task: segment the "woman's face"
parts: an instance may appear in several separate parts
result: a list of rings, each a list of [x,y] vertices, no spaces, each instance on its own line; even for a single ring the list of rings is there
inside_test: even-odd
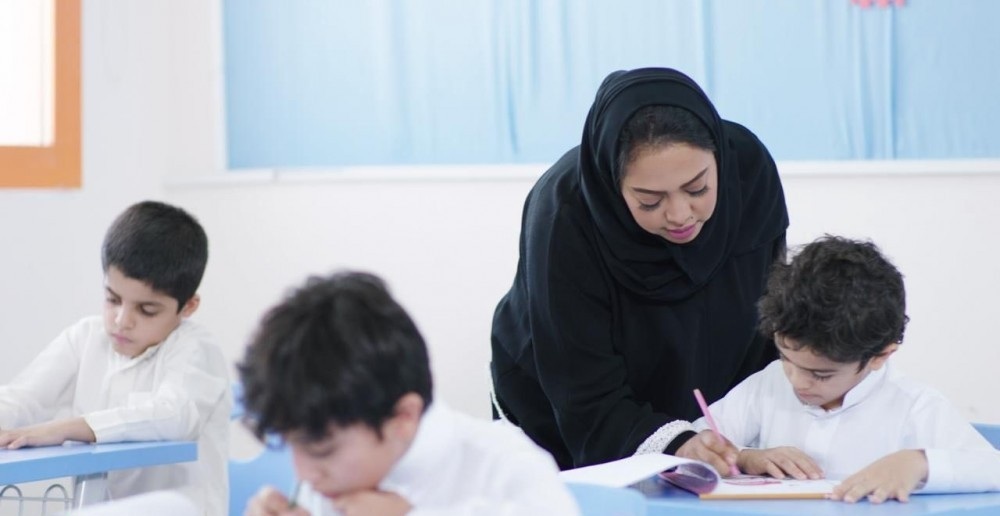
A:
[[[693,241],[713,214],[717,203],[718,179],[717,166],[714,154],[710,151],[685,144],[676,143],[665,146],[651,147],[640,150],[636,157],[626,164],[621,184],[622,195],[636,223],[644,230],[676,244],[684,244]]]

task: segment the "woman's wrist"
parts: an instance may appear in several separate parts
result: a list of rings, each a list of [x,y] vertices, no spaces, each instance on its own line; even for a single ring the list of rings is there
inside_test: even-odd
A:
[[[696,435],[696,432],[688,430],[690,431],[685,431],[676,436],[667,446],[664,450],[664,453],[670,455],[674,455],[680,447],[682,447],[685,443]]]

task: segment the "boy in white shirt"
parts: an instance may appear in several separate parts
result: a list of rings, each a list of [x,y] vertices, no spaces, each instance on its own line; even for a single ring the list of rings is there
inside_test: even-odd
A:
[[[303,484],[292,502],[273,488],[264,488],[250,501],[246,514],[252,516],[275,515],[456,515],[545,514],[574,516],[579,513],[573,497],[560,480],[554,459],[515,429],[465,416],[432,399],[432,382],[426,345],[412,320],[390,295],[379,278],[365,273],[339,273],[327,278],[312,278],[266,314],[239,368],[247,412],[256,435],[279,433],[291,448],[295,470]]]
[[[8,384],[0,387],[0,447],[59,445],[68,440],[92,443],[152,440],[197,440],[198,461],[108,473],[108,486],[112,499],[155,490],[176,490],[186,495],[207,515],[217,516],[228,512],[228,421],[232,403],[225,359],[207,331],[188,319],[200,304],[197,292],[207,261],[208,247],[206,233],[193,217],[177,207],[149,200],[131,206],[116,219],[107,232],[102,247],[102,264],[105,275],[104,315],[86,318],[66,329]]]
[[[828,236],[807,245],[789,264],[776,266],[769,279],[766,292],[759,302],[761,333],[773,336],[781,358],[745,380],[709,408],[722,434],[741,448],[736,464],[745,473],[800,478],[845,478],[835,490],[833,498],[853,502],[865,497],[876,504],[888,499],[907,500],[911,492],[964,492],[1000,490],[1000,455],[939,392],[906,378],[889,366],[888,358],[900,347],[906,322],[904,281],[897,269],[882,256],[875,244]],[[693,424],[699,430],[707,427],[704,417]]]

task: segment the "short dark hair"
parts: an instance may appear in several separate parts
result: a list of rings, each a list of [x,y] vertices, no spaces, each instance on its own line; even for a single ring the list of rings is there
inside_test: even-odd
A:
[[[902,274],[887,260],[874,243],[827,235],[807,245],[787,264],[776,264],[768,280],[766,292],[759,302],[760,330],[767,338],[776,334],[794,339],[799,346],[839,363],[860,362],[859,370],[893,343],[901,343],[908,318],[905,314],[905,292]]]
[[[691,112],[683,108],[663,105],[651,105],[639,109],[628,119],[619,136],[619,150],[616,183],[620,183],[623,177],[625,167],[645,151],[675,144],[684,144],[714,153],[718,148],[707,126]]]
[[[381,436],[381,425],[393,415],[396,403],[407,393],[414,392],[423,398],[425,409],[432,400],[432,382],[426,345],[413,321],[391,296],[382,280],[372,274],[346,271],[323,277],[310,277],[303,286],[290,292],[283,301],[265,314],[238,368],[243,390],[243,401],[250,425],[257,436],[262,438],[267,434],[304,430],[308,438],[317,440],[326,436],[329,423],[344,427],[360,422],[375,430]]]
[[[194,296],[201,282],[208,259],[208,241],[204,230],[194,217],[178,207],[155,201],[144,201],[132,205],[117,217],[106,232],[102,247],[102,266],[105,273],[113,266],[117,268],[127,277],[147,283],[154,290],[165,293],[178,301],[178,312]]]

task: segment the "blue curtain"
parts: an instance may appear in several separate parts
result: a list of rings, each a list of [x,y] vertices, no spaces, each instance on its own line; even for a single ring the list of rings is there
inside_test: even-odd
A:
[[[612,70],[648,66],[670,66],[688,73],[706,89],[724,117],[754,129],[778,159],[1000,158],[1000,141],[988,124],[1000,118],[1000,30],[1000,3],[992,0],[909,0],[902,8],[860,8],[848,0],[367,0],[363,2],[323,0],[224,0],[225,89],[229,163],[231,167],[317,167],[368,164],[548,163],[579,142],[584,117],[601,79]]]

